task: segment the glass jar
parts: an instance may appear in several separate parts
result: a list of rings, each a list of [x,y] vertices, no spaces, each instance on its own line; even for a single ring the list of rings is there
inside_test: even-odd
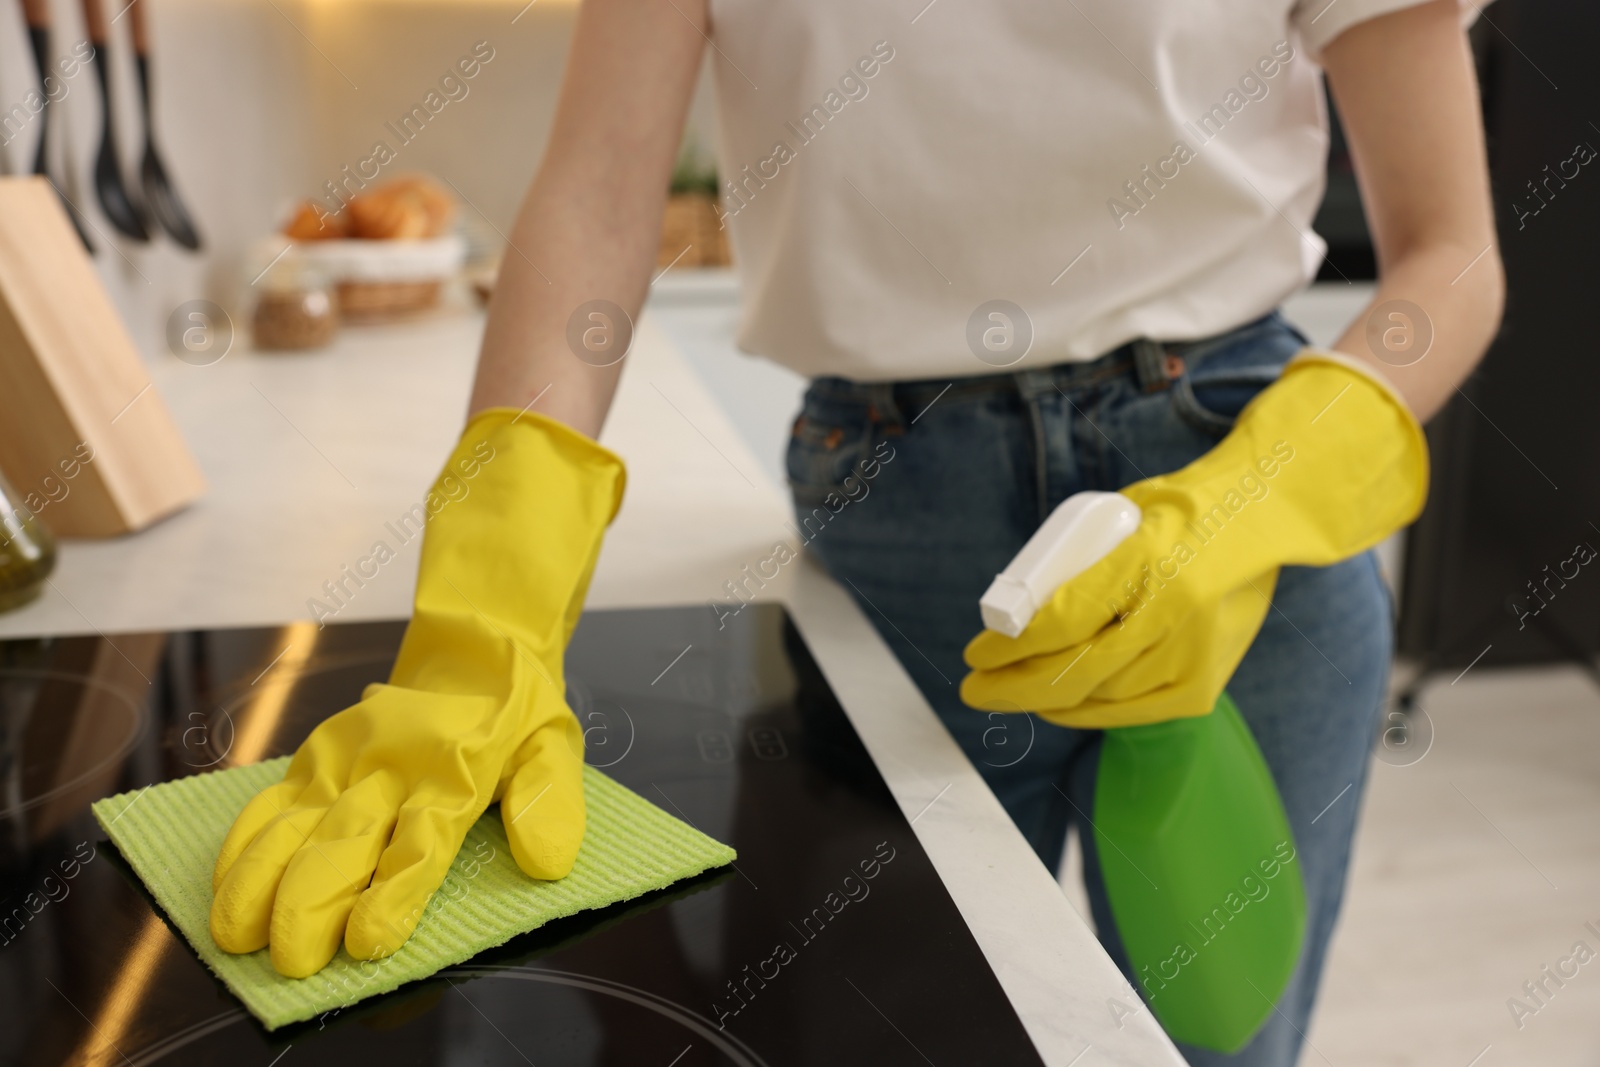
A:
[[[256,348],[266,350],[303,350],[321,347],[331,342],[338,330],[338,317],[333,286],[327,275],[307,264],[293,250],[271,265],[255,283],[258,294],[253,321],[253,340]]]
[[[32,513],[0,475],[0,613],[24,605],[37,597],[55,566],[56,550],[54,538],[39,518]]]

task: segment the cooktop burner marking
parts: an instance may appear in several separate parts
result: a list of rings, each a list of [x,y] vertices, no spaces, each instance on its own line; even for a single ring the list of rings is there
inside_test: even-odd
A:
[[[533,1063],[526,1055],[482,1010],[446,975],[446,981],[451,987],[464,1000],[495,1030],[530,1067],[534,1067]]]
[[[717,1029],[712,1021],[692,1010],[657,994],[621,982],[569,972],[527,967],[504,968],[461,966],[440,973],[447,978],[452,975],[537,982],[578,988],[630,1002],[671,1020],[703,1037],[739,1067],[769,1067],[762,1058],[729,1031]]]
[[[67,780],[35,796],[22,798],[8,807],[0,808],[0,818],[11,816],[38,806],[69,792],[92,780],[106,767],[121,763],[143,737],[148,720],[148,708],[141,702],[136,702],[123,689],[103,682],[89,675],[50,670],[15,669],[0,671],[0,683],[10,680],[49,682],[64,682],[105,693],[115,697],[119,705],[127,709],[127,717],[119,724],[107,724],[107,730],[125,726],[126,732],[120,743],[94,764]]]
[[[295,646],[291,643],[286,645],[268,665],[249,683],[253,686],[260,681],[266,674]]]

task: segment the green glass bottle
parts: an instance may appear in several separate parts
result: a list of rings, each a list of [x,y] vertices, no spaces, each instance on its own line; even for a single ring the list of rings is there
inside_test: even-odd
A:
[[[25,604],[36,598],[56,565],[56,549],[54,538],[38,517],[30,511],[0,475],[0,612],[7,611]]]

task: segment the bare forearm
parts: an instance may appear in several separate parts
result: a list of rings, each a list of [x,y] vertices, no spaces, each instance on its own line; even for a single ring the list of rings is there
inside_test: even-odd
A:
[[[529,406],[593,437],[598,436],[615,390],[627,337],[648,290],[671,171],[704,44],[705,1],[687,0],[665,5],[649,0],[587,0],[580,13],[555,122],[544,159],[512,229],[491,305],[469,410]],[[621,310],[589,306],[600,300]]]
[[[620,307],[631,322],[639,314],[653,265],[661,196],[653,195],[638,208],[655,213],[631,226],[608,215],[606,205],[592,202],[593,192],[559,171],[536,178],[512,231],[491,304],[471,400],[471,413],[495,406],[528,406],[566,423],[592,437],[598,437],[623,364],[597,342],[581,359],[568,342],[568,323],[583,305],[602,299]],[[609,343],[614,346],[625,343],[626,322],[612,322]]]
[[[1337,349],[1370,363],[1395,385],[1420,421],[1435,415],[1480,358],[1497,329],[1504,298],[1504,281],[1497,249],[1475,75],[1455,0],[1437,0],[1358,23],[1328,45],[1322,60],[1350,142],[1378,260],[1380,285],[1374,301],[1337,343]]]
[[[1497,249],[1485,243],[1473,248],[1463,244],[1441,244],[1417,250],[1384,267],[1382,280],[1371,302],[1333,346],[1371,364],[1396,387],[1420,422],[1425,422],[1439,411],[1479,360],[1497,331],[1504,299],[1504,280]]]

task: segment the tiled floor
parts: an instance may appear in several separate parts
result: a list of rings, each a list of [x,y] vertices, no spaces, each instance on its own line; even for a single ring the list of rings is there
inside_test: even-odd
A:
[[[1424,755],[1379,750],[1363,812],[1344,913],[1335,937],[1318,1012],[1301,1062],[1304,1067],[1594,1067],[1600,1063],[1600,688],[1575,668],[1474,670],[1452,685],[1447,677],[1427,687],[1421,699],[1434,736]],[[1062,880],[1083,910],[1074,851]],[[1561,986],[1540,971],[1547,965],[1571,974]],[[1543,980],[1542,1007],[1522,985]],[[1518,998],[1529,1010],[1514,1018],[1509,999]],[[1578,941],[1591,951],[1573,956]]]

